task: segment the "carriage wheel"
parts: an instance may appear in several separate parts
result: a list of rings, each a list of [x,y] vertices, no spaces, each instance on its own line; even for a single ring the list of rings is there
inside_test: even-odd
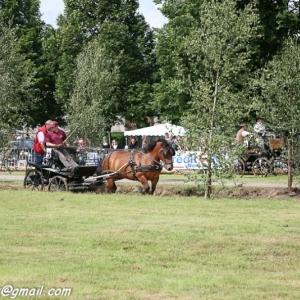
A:
[[[267,176],[269,172],[270,168],[270,166],[269,162],[266,158],[262,157],[261,158],[257,158],[253,163],[252,168],[253,174],[256,176]]]
[[[234,172],[242,177],[245,173],[245,164],[243,160],[242,159],[238,159],[234,164]]]
[[[61,176],[55,176],[49,180],[49,184],[48,189],[49,192],[66,191],[68,191],[68,184],[66,179]]]
[[[42,171],[40,171],[36,169],[32,169],[28,171],[25,176],[23,185],[25,189],[29,189],[33,190],[42,191],[44,187],[44,178],[41,172]]]

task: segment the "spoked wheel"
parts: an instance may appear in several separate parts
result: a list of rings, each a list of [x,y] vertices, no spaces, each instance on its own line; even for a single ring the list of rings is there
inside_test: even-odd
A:
[[[40,171],[36,169],[32,169],[28,171],[27,172],[25,176],[23,185],[25,189],[29,189],[33,190],[42,191],[44,187],[44,179],[42,174],[41,171]]]
[[[243,160],[242,159],[238,159],[234,164],[234,172],[242,177],[245,173],[245,164]]]
[[[266,158],[262,157],[261,158],[257,158],[253,163],[252,168],[253,174],[256,176],[267,176],[269,172],[270,168],[270,166],[269,162]]]
[[[68,184],[66,179],[61,176],[55,176],[49,180],[48,191],[51,192],[64,191],[68,191]]]

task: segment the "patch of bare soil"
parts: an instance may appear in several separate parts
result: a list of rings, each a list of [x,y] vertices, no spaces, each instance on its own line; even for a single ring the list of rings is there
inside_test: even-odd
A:
[[[258,198],[273,199],[288,199],[292,198],[300,200],[300,190],[295,188],[290,194],[286,188],[278,188],[256,187],[234,187],[236,188],[230,187],[226,187],[218,190],[214,190],[214,196],[218,198],[229,198],[252,199]]]
[[[292,193],[288,193],[287,188],[277,188],[255,187],[225,187],[221,188],[214,188],[213,190],[212,197],[217,198],[249,199],[261,198],[270,199],[287,199],[291,198],[300,199],[300,190],[294,189]],[[155,194],[157,196],[204,196],[204,192],[199,191],[195,188],[191,188],[169,187],[171,186],[165,187],[161,185],[156,189]],[[118,187],[117,193],[127,194],[128,193],[140,193],[141,191],[140,187],[135,186],[122,186],[124,185]]]
[[[212,197],[217,198],[247,199],[263,198],[268,199],[288,199],[292,198],[296,200],[300,200],[300,190],[295,188],[292,193],[288,193],[287,188],[280,188],[258,187],[218,187],[213,189]],[[194,187],[173,186],[160,184],[156,189],[155,194],[157,196],[163,197],[168,196],[174,196],[178,197],[183,196],[197,196],[204,197],[204,192],[198,190]],[[134,194],[142,192],[141,187],[137,185],[122,185],[118,187],[116,194]],[[22,184],[15,185],[9,184],[0,184],[0,190],[23,190]],[[107,193],[105,185],[99,187],[96,193]]]
[[[23,186],[21,185],[17,185],[5,184],[1,184],[0,186],[0,190],[18,190],[23,189]]]

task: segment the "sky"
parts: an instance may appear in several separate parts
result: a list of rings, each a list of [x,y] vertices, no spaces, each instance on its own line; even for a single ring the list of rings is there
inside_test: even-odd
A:
[[[157,7],[152,0],[139,0],[140,6],[139,11],[145,18],[147,23],[152,27],[162,27],[163,24],[167,22],[167,20],[161,13],[157,8]],[[56,23],[56,19],[58,15],[63,13],[64,9],[64,4],[63,0],[40,0],[41,4],[40,9],[42,15],[42,19],[48,24],[50,24],[55,27],[57,27]]]

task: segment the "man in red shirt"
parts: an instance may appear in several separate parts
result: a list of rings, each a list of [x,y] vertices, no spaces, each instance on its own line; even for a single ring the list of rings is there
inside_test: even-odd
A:
[[[74,172],[78,169],[78,165],[72,158],[69,154],[66,149],[60,148],[63,146],[68,146],[68,145],[65,141],[67,137],[64,131],[63,130],[58,128],[58,124],[56,121],[52,121],[50,126],[50,130],[45,138],[46,144],[48,147],[52,147],[56,148],[54,150],[58,155],[61,162],[65,167],[68,171],[72,171]]]
[[[34,159],[36,164],[41,165],[42,165],[43,161],[43,157],[45,153],[46,149],[46,145],[45,140],[46,135],[47,135],[51,125],[52,120],[47,120],[44,125],[40,128],[38,130],[36,134],[36,137],[34,141]]]

